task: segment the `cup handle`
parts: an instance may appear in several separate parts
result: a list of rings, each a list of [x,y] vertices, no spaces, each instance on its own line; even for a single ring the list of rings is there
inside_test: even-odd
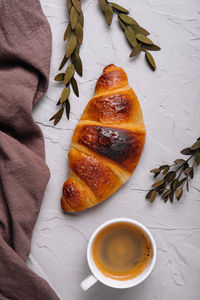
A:
[[[87,290],[93,285],[97,282],[97,280],[95,276],[91,274],[83,280],[80,284],[80,285],[82,289],[82,290],[86,291]]]

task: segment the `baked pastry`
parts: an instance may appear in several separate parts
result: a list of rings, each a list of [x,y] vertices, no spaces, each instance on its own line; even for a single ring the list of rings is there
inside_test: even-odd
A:
[[[61,201],[62,209],[68,212],[76,212],[84,210],[101,202],[110,196],[126,182],[130,177],[137,165],[145,142],[145,128],[141,108],[136,95],[133,90],[129,87],[127,76],[123,69],[114,65],[110,65],[104,68],[102,76],[98,79],[95,90],[95,95],[89,102],[86,107],[78,124],[75,129],[69,154],[69,159],[70,175],[63,187],[63,193]]]

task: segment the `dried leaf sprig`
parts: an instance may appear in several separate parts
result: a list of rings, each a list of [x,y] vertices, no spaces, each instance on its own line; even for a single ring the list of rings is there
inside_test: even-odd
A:
[[[79,92],[77,82],[74,76],[75,72],[82,77],[82,62],[79,54],[81,45],[83,40],[83,32],[84,18],[83,13],[81,7],[81,0],[67,0],[67,8],[69,13],[70,21],[68,25],[64,34],[64,41],[67,41],[66,48],[66,52],[60,65],[59,71],[63,69],[69,59],[71,60],[65,71],[65,72],[57,74],[54,79],[55,81],[64,83],[65,87],[62,91],[60,98],[57,104],[60,108],[56,114],[49,119],[54,121],[55,126],[61,119],[63,115],[64,109],[65,108],[67,117],[69,120],[70,109],[70,105],[69,98],[71,91],[71,87],[76,96],[79,97]]]
[[[107,24],[111,25],[114,13],[118,14],[118,21],[125,34],[126,38],[133,49],[130,54],[130,57],[134,57],[138,55],[141,51],[145,52],[145,56],[147,61],[149,65],[153,71],[156,69],[156,65],[155,61],[153,57],[149,51],[159,51],[160,47],[156,45],[147,37],[150,33],[136,22],[136,20],[129,16],[129,11],[121,6],[115,3],[104,0],[99,0],[99,4],[101,9],[105,16]]]
[[[176,159],[172,165],[162,165],[159,167],[151,170],[150,172],[154,174],[154,178],[157,178],[158,175],[161,178],[153,184],[151,190],[147,193],[146,197],[150,202],[154,201],[157,195],[160,195],[162,199],[167,203],[168,199],[173,202],[174,196],[179,201],[183,193],[183,189],[186,184],[186,190],[189,191],[189,180],[194,178],[194,165],[200,166],[200,138],[198,138],[196,142],[190,147],[183,149],[180,153],[189,157],[186,159],[180,158]]]

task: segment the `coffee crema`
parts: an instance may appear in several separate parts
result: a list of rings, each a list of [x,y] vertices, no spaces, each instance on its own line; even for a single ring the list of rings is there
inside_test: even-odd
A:
[[[129,280],[134,278],[141,274],[147,266],[152,258],[153,252],[151,242],[149,238],[145,232],[138,226],[128,222],[117,222],[109,225],[105,227],[98,233],[93,242],[92,249],[92,255],[95,263],[100,272],[105,276],[117,280]]]

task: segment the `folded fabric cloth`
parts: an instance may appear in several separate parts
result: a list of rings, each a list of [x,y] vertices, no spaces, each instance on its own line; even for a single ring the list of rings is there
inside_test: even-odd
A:
[[[49,171],[45,163],[44,142],[42,134],[32,117],[32,108],[41,98],[47,90],[51,51],[51,32],[38,0],[0,0],[0,300],[10,299],[15,300],[44,300],[59,299],[46,281],[39,277],[28,268],[24,262],[30,253],[30,242],[33,230],[39,211],[45,188],[49,178]]]

